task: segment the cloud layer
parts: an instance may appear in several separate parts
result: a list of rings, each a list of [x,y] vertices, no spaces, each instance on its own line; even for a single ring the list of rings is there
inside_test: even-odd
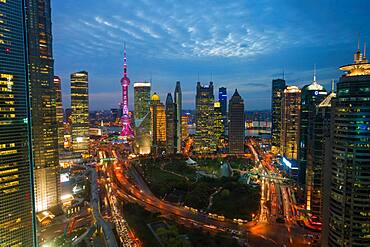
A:
[[[116,107],[118,97],[106,97],[120,94],[119,79],[121,75],[123,42],[126,41],[128,46],[129,70],[131,81],[137,81],[153,79],[153,90],[165,95],[169,91],[173,90],[175,80],[182,80],[184,91],[194,92],[186,95],[184,102],[193,102],[198,72],[202,81],[209,81],[212,77],[216,85],[229,87],[231,93],[237,87],[248,104],[247,109],[269,108],[269,91],[271,79],[279,75],[285,68],[288,80],[298,85],[308,83],[311,79],[310,71],[314,62],[322,70],[322,83],[329,84],[329,79],[338,77],[337,67],[341,64],[351,62],[351,54],[354,47],[354,29],[360,27],[359,23],[370,22],[370,14],[365,1],[359,1],[355,6],[349,6],[343,1],[337,1],[335,6],[323,3],[319,4],[303,3],[296,1],[259,0],[254,1],[236,0],[231,1],[225,0],[180,1],[172,0],[107,0],[103,1],[73,0],[53,1],[53,17],[54,51],[56,63],[56,73],[62,76],[64,83],[64,90],[68,95],[68,77],[71,72],[84,69],[90,72],[91,108],[95,109]],[[346,8],[346,16],[355,14],[357,18],[342,18]],[[361,31],[367,35],[370,31],[365,28]],[[192,103],[185,106],[192,109]],[[68,106],[68,97],[64,98]]]

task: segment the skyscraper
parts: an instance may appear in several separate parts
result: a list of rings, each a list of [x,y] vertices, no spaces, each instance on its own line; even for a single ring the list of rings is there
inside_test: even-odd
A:
[[[31,151],[30,120],[28,89],[27,67],[26,52],[27,48],[25,42],[25,24],[24,1],[18,0],[14,1],[0,1],[0,8],[0,120],[0,230],[0,245],[5,246],[36,246],[36,236],[33,184],[33,171]]]
[[[309,122],[314,119],[314,114],[316,107],[326,96],[327,92],[323,86],[317,83],[316,78],[316,67],[314,70],[314,74],[312,83],[304,86],[301,90],[301,101],[300,124],[300,129],[299,150],[298,154],[299,174],[299,182],[303,185],[305,185],[306,177],[307,153],[308,131]]]
[[[331,139],[331,102],[336,96],[334,92],[332,92],[323,99],[319,104],[313,106],[313,107],[309,114],[309,119],[306,131],[307,131],[306,147],[307,153],[306,182],[306,209],[312,212],[312,214],[320,218],[323,216],[323,190],[325,165],[329,157],[331,151],[331,147],[330,143]],[[303,110],[301,110],[301,121],[302,117]]]
[[[182,116],[181,119],[182,137],[182,141],[185,141],[186,137],[187,139],[189,135],[188,124],[189,120],[189,116],[185,115],[186,116]]]
[[[36,205],[37,212],[45,210],[57,205],[60,203],[59,157],[58,152],[58,127],[56,111],[56,91],[54,85],[54,65],[52,49],[51,10],[50,4],[50,0],[38,1],[40,0],[26,0],[27,22],[27,31],[29,70],[29,78],[32,113],[32,131],[34,168]]]
[[[181,146],[182,142],[181,137],[182,136],[181,131],[181,125],[182,105],[182,95],[180,81],[177,81],[176,84],[175,92],[174,93],[175,113],[175,147],[177,152],[181,152]]]
[[[298,144],[299,140],[300,120],[301,96],[301,91],[298,87],[294,86],[288,86],[284,91],[282,101],[282,111],[281,130],[280,149],[280,153],[284,156],[289,159],[297,160],[298,156]]]
[[[88,74],[86,71],[74,72],[76,73],[71,74],[71,104],[72,112],[71,117],[72,125],[71,123],[72,135],[72,150],[75,152],[87,155],[89,151],[89,106],[88,83]]]
[[[221,103],[218,101],[217,100],[214,104],[214,134],[216,139],[217,147],[220,147],[221,141],[221,137],[224,133],[224,127],[222,111]]]
[[[199,154],[206,153],[212,153],[216,151],[216,139],[214,135],[214,100],[213,81],[207,86],[203,86],[197,81],[196,102],[196,132],[194,140],[194,144],[195,146],[194,151]]]
[[[134,82],[134,111],[135,129],[134,127],[135,135],[135,152],[142,154],[149,154],[151,145],[151,115],[150,111],[151,89],[151,82]]]
[[[224,126],[224,134],[226,134],[227,129],[228,125],[227,114],[227,89],[224,87],[220,87],[219,90],[218,99],[219,103],[220,101],[222,117],[222,122]]]
[[[54,76],[54,85],[56,93],[56,113],[58,129],[58,144],[59,154],[64,148],[64,123],[63,125],[64,119],[64,115],[63,111],[62,98],[61,81],[60,77],[56,76]]]
[[[358,47],[354,57],[354,63],[340,67],[340,70],[348,72],[339,79],[337,86],[337,98],[332,102],[333,112],[333,126],[332,169],[331,178],[330,207],[329,236],[328,240],[329,246],[370,246],[370,226],[369,222],[370,214],[370,188],[369,184],[370,178],[370,97],[370,64]]]
[[[156,93],[154,93],[151,97],[151,103],[150,107],[151,111],[152,139],[152,151],[154,154],[158,154],[166,149],[166,121],[165,106],[160,101],[160,96]]]
[[[236,89],[234,93],[229,102],[229,152],[235,154],[243,154],[244,152],[245,125],[245,124],[244,101]]]
[[[281,105],[285,87],[286,87],[286,83],[285,80],[281,79],[275,79],[273,80],[272,81],[272,97],[271,101],[272,105],[271,110],[272,108],[272,126],[271,130],[272,134],[272,146],[278,148],[280,148],[281,125],[281,116],[282,118],[281,111]]]
[[[166,152],[169,154],[173,154],[175,151],[175,140],[177,140],[177,138],[175,138],[176,133],[175,132],[175,118],[176,110],[175,108],[176,104],[174,104],[171,93],[168,93],[167,95],[165,108],[166,118]],[[181,124],[181,120],[180,118],[180,122]]]

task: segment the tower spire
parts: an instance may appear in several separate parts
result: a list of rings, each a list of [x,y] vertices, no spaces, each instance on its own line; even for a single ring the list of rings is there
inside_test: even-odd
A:
[[[334,93],[335,84],[334,83],[334,79],[332,79],[331,84],[331,92]]]
[[[316,80],[316,64],[314,64],[313,78],[313,83],[314,83],[318,82]]]
[[[360,33],[358,33],[358,42],[357,51],[360,51]]]
[[[364,62],[367,63],[366,54],[366,41],[364,41],[364,46],[363,59]]]
[[[127,64],[126,49],[126,42],[124,42],[124,76],[126,79],[127,75]]]

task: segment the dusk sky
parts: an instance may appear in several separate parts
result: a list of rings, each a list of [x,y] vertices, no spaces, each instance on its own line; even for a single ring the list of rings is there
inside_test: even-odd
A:
[[[349,1],[345,0],[254,0],[189,0],[185,1],[171,0],[54,0],[52,5],[55,70],[55,74],[61,76],[63,83],[63,107],[69,107],[70,102],[69,77],[70,73],[82,70],[89,71],[90,110],[117,108],[120,101],[121,93],[120,80],[123,73],[123,41],[127,42],[128,74],[131,81],[130,90],[130,108],[133,109],[133,82],[148,80],[152,77],[152,92],[159,92],[164,103],[166,93],[174,91],[176,81],[181,80],[184,109],[194,109],[196,83],[198,79],[204,84],[210,82],[212,73],[217,94],[219,85],[227,87],[229,98],[236,87],[245,100],[246,110],[255,110],[270,109],[271,99],[271,79],[280,77],[284,68],[287,84],[302,86],[312,81],[313,67],[316,63],[318,81],[329,90],[331,78],[337,80],[341,74],[337,67],[353,62],[353,54],[357,46],[357,34],[361,32],[361,40],[370,40],[370,9],[368,0]]]

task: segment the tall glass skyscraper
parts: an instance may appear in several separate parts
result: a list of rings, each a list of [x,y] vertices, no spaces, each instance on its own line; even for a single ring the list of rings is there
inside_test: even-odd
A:
[[[158,154],[165,150],[166,148],[166,119],[165,106],[160,101],[160,96],[156,93],[154,93],[151,97],[151,103],[150,107],[151,111],[152,133],[152,151],[154,154]]]
[[[54,76],[54,85],[56,93],[56,113],[58,128],[58,145],[59,153],[61,153],[64,148],[64,123],[63,125],[64,119],[64,115],[63,111],[62,98],[61,81],[60,77],[56,76]]]
[[[151,89],[151,82],[134,82],[134,117],[135,123],[134,127],[135,135],[135,152],[142,154],[149,154],[151,147],[151,115],[150,111]]]
[[[315,69],[313,81],[312,83],[304,86],[301,90],[301,102],[300,123],[300,127],[299,150],[298,154],[299,174],[299,182],[303,185],[305,185],[306,177],[307,153],[308,131],[308,127],[309,123],[314,117],[314,113],[316,109],[315,107],[327,96],[327,92],[323,86],[317,83],[316,78],[316,69]]]
[[[194,140],[194,144],[195,146],[194,151],[199,154],[206,153],[212,153],[216,151],[216,139],[214,133],[214,94],[213,81],[207,86],[202,86],[199,81],[197,84],[196,99],[196,132]]]
[[[298,87],[294,86],[288,86],[284,91],[282,101],[282,112],[280,144],[280,153],[289,159],[297,160],[298,156],[298,144],[299,140],[300,120],[301,96],[301,91]]]
[[[272,105],[271,107],[272,113],[272,126],[271,130],[272,134],[272,146],[279,148],[280,147],[281,125],[281,107],[284,90],[286,86],[286,84],[285,80],[281,79],[276,79],[272,80],[272,97],[271,101]]]
[[[174,93],[175,113],[175,146],[176,150],[178,153],[181,152],[181,147],[182,141],[181,137],[182,137],[181,131],[182,132],[181,124],[182,106],[182,93],[181,88],[180,81],[177,81],[176,84],[175,92]]]
[[[333,132],[332,163],[330,203],[329,240],[328,242],[329,246],[370,246],[370,184],[370,84],[370,64],[358,47],[354,57],[354,63],[340,67],[340,69],[348,72],[342,76],[337,84],[337,97],[333,103],[333,124],[332,128]]]
[[[245,124],[244,101],[236,89],[234,93],[229,102],[229,153],[236,154],[243,154],[244,152],[245,125]]]
[[[219,88],[218,97],[218,101],[220,102],[220,106],[222,115],[222,122],[224,126],[224,134],[227,134],[228,121],[227,118],[227,90],[225,87],[221,87]]]
[[[56,114],[56,91],[54,85],[54,64],[52,50],[51,8],[50,5],[50,0],[26,0],[28,45],[29,75],[30,91],[32,111],[32,126],[33,154],[35,173],[36,210],[39,212],[55,206],[60,202],[59,158],[58,151],[58,128]]]
[[[175,118],[176,110],[175,108],[176,104],[174,104],[173,99],[171,93],[168,93],[167,95],[165,108],[166,118],[166,152],[172,155],[175,151],[175,140],[177,140],[177,138],[175,138],[176,133],[175,132]],[[180,122],[181,124],[181,120],[180,118]]]
[[[221,104],[218,100],[214,104],[214,133],[216,140],[217,145],[217,149],[222,148],[222,141],[221,137],[224,133],[224,127],[222,111]]]
[[[33,183],[33,171],[31,151],[30,120],[28,91],[27,64],[27,49],[25,33],[25,8],[24,1],[18,0],[11,1],[0,1],[0,246],[36,246],[36,236]]]
[[[72,148],[74,152],[80,153],[84,155],[88,154],[89,150],[89,105],[88,82],[88,74],[86,71],[74,72],[76,73],[71,74],[71,105],[72,111],[71,118],[72,122],[71,126],[72,132]]]

